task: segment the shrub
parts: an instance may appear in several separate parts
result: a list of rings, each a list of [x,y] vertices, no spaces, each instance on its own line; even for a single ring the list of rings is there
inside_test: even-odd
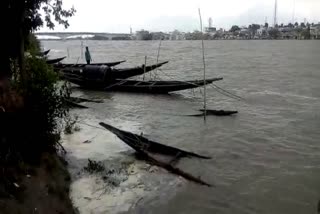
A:
[[[49,151],[54,151],[58,148],[60,137],[62,120],[68,115],[69,111],[64,101],[70,98],[70,90],[68,84],[59,82],[58,74],[54,72],[51,66],[47,65],[45,61],[34,56],[26,58],[25,67],[28,76],[28,80],[26,84],[22,83],[19,73],[14,73],[11,84],[10,94],[19,94],[15,97],[22,97],[23,101],[22,108],[10,115],[6,120],[2,121],[5,125],[5,132],[0,132],[0,147],[1,145],[0,159],[12,160],[23,159],[35,159],[39,157],[42,152]]]
[[[84,170],[92,174],[95,173],[103,172],[105,169],[105,168],[102,162],[95,161],[90,159],[88,159],[88,163],[86,167],[84,167]]]
[[[73,117],[69,115],[64,118],[65,122],[65,126],[64,131],[65,134],[71,134],[77,131],[80,131],[80,127],[75,124],[78,122],[78,116],[73,116]]]

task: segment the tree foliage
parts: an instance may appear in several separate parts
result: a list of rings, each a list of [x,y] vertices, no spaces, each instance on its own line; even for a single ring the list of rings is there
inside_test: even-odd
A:
[[[24,61],[25,41],[27,41],[30,33],[42,27],[45,23],[49,28],[54,29],[55,25],[55,22],[62,25],[67,28],[69,24],[67,19],[75,14],[75,9],[73,8],[67,10],[63,8],[62,0],[28,0],[24,1],[18,0],[5,0],[1,2],[1,10],[2,20],[10,20],[8,21],[4,21],[2,28],[7,30],[4,36],[5,44],[3,50],[4,56],[0,58],[0,77],[5,75],[6,76],[10,74],[10,62],[17,60],[21,71],[22,73],[24,69]],[[45,14],[44,18],[40,15],[42,10]]]
[[[278,39],[280,36],[281,35],[279,30],[277,28],[273,28],[273,29],[269,31],[269,34],[272,39]]]
[[[26,157],[36,158],[41,152],[56,149],[60,135],[60,119],[64,118],[68,113],[68,109],[65,105],[65,101],[70,95],[69,88],[65,85],[57,85],[58,77],[51,67],[46,64],[45,60],[40,59],[36,56],[40,49],[40,45],[36,38],[32,35],[33,31],[38,29],[45,24],[52,29],[55,27],[55,22],[62,24],[65,28],[69,26],[68,20],[75,12],[74,8],[67,10],[63,9],[61,0],[2,0],[0,10],[4,20],[3,27],[6,31],[4,34],[4,40],[3,55],[0,59],[0,110],[7,112],[11,112],[14,114],[0,114],[0,116],[4,116],[1,121],[2,125],[0,135],[0,161],[7,161],[9,156],[13,160]],[[30,53],[28,57],[25,57],[26,50]],[[42,19],[41,11],[46,15]]]
[[[233,25],[230,30],[230,32],[235,32],[240,30],[240,27],[236,25]]]

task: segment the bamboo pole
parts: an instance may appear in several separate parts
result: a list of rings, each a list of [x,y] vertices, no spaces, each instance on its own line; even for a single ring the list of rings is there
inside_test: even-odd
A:
[[[147,56],[145,56],[145,61],[144,68],[143,81],[145,80],[146,67],[147,61]]]
[[[81,59],[83,59],[83,41],[81,41],[81,48],[80,52],[81,56]]]
[[[160,36],[160,40],[157,54],[157,59],[156,64],[158,64],[160,55],[160,51],[162,42],[162,38]],[[156,78],[158,69],[160,68],[158,66],[155,71],[155,80]]]
[[[202,51],[203,67],[203,72],[204,70],[203,74],[204,88],[204,120],[206,120],[206,70],[205,55],[204,46],[203,33],[202,20],[200,8],[197,10],[199,11],[200,25],[201,31],[202,47]]]

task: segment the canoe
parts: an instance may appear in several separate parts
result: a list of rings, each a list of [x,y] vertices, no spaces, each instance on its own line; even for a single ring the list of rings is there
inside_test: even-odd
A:
[[[174,166],[181,158],[186,158],[186,157],[190,158],[194,157],[204,159],[212,159],[209,157],[190,152],[169,146],[164,145],[150,140],[140,135],[138,135],[119,129],[107,124],[101,122],[100,125],[108,130],[114,134],[144,158],[152,163],[164,168],[171,172],[179,175],[187,179],[200,184],[208,186],[212,186],[211,185],[201,180],[201,179],[191,175]]]
[[[54,64],[59,62],[66,58],[67,57],[60,57],[62,58],[50,59],[46,59],[46,63],[49,64]]]
[[[228,116],[233,115],[238,113],[238,111],[234,111],[222,110],[213,110],[207,109],[206,111],[206,115],[222,116]],[[203,109],[198,110],[204,112],[204,109]]]
[[[88,86],[90,85],[94,88],[104,88],[110,84],[108,83],[115,81],[115,79],[124,79],[138,75],[145,73],[143,72],[148,72],[159,67],[169,62],[168,61],[144,67],[143,66],[131,68],[127,68],[121,69],[111,68],[107,66],[87,65],[82,68],[72,68],[72,67],[61,69],[59,72],[64,79],[68,80],[77,79],[81,79],[84,84]]]
[[[214,78],[208,79],[204,82],[203,80],[181,81],[141,81],[135,80],[117,79],[113,81],[109,82],[100,81],[100,82],[95,81],[93,82],[87,80],[80,77],[70,76],[65,77],[65,79],[70,82],[78,85],[82,88],[87,89],[103,91],[113,91],[128,92],[141,93],[162,94],[166,94],[172,92],[195,88],[203,86],[205,84],[210,84],[216,81],[222,80],[224,78]]]
[[[87,109],[88,107],[82,105],[72,101],[73,100],[65,100],[65,104],[70,108],[76,108],[83,109]]]
[[[208,79],[204,82],[203,80],[180,81],[148,81],[126,80],[117,80],[118,82],[105,88],[104,90],[109,91],[116,91],[129,92],[142,93],[165,94],[172,92],[195,88],[203,86],[204,84],[210,84],[216,81],[220,81],[224,78],[210,78],[212,79]]]
[[[49,51],[50,53],[50,48],[49,50],[41,52],[40,52],[36,55],[40,56],[44,56],[48,55]]]
[[[82,63],[80,64],[64,63],[57,63],[59,64],[55,64],[54,67],[56,69],[73,68],[83,68],[89,64],[83,64]],[[124,60],[120,61],[111,62],[99,63],[92,63],[89,65],[92,65],[103,66],[103,65],[111,67],[118,65],[126,61]]]
[[[94,103],[103,103],[103,100],[92,99],[88,99],[79,97],[72,97],[72,96],[68,99],[71,101],[75,103],[79,103],[77,104],[85,102]]]

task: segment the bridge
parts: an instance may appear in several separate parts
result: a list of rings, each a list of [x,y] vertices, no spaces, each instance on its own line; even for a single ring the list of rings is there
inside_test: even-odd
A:
[[[82,39],[94,37],[96,38],[113,40],[111,39],[116,38],[130,38],[131,36],[130,34],[118,33],[109,33],[89,32],[38,32],[34,35],[40,36],[44,38],[47,36],[49,39],[49,37],[53,38],[56,37],[56,39],[63,39],[61,40],[68,39],[79,39],[84,38]]]

